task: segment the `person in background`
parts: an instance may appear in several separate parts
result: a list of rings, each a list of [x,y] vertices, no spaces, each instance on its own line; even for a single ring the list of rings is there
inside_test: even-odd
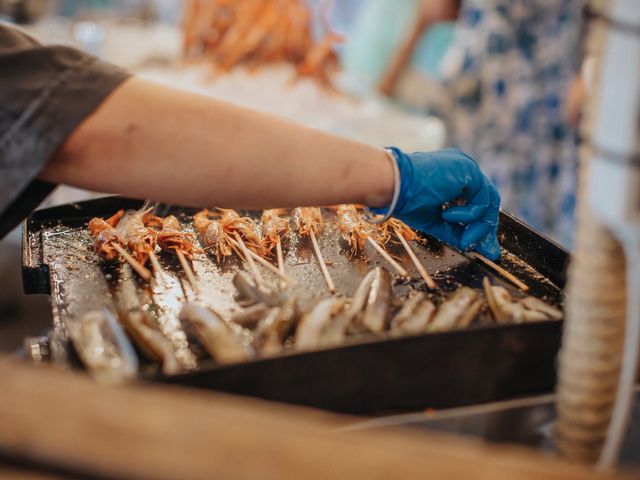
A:
[[[471,153],[494,183],[501,194],[503,208],[566,247],[572,247],[577,166],[577,134],[575,126],[565,121],[564,113],[569,87],[578,70],[583,0],[463,0],[458,13],[458,2],[453,0],[424,0],[416,27],[388,67],[379,85],[381,93],[392,95],[403,67],[407,64],[415,38],[431,24],[432,19],[457,18],[453,41],[440,67],[440,83],[443,88],[434,89],[426,107],[446,122],[449,143]]]

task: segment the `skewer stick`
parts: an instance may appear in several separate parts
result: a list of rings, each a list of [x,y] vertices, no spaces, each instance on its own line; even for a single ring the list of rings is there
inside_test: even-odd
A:
[[[175,249],[175,252],[184,271],[190,284],[195,292],[199,292],[199,285],[192,269],[185,257],[182,251],[178,249]]]
[[[407,278],[411,277],[410,276],[406,269],[405,269],[386,252],[377,242],[367,235],[367,239],[370,243],[385,260],[387,260],[400,276]]]
[[[400,240],[416,268],[424,280],[428,288],[433,290],[437,289],[437,285],[422,264],[409,244],[398,229],[394,229],[397,236]]]
[[[235,234],[236,240],[243,254],[249,265],[249,267],[256,283],[259,288],[264,288],[264,280],[259,271],[253,257],[251,256],[251,252],[246,246],[244,242],[240,236],[236,232]]]
[[[286,275],[284,268],[284,260],[283,256],[282,245],[280,237],[279,236],[276,245],[276,249],[278,269],[282,275]],[[288,282],[283,279],[280,283],[280,288],[285,288]]]
[[[323,257],[316,238],[315,234],[313,230],[311,230],[310,235],[315,253],[317,258],[326,283],[330,292],[335,294],[336,290],[335,285],[328,271],[325,261]]]
[[[487,258],[475,252],[469,252],[468,255],[474,258],[478,259],[497,272],[510,281],[519,288],[523,291],[528,291],[529,287],[519,279],[509,272],[503,268]]]
[[[163,284],[164,284],[164,279],[162,273],[162,268],[154,251],[149,252],[149,257],[153,271],[157,279]]]
[[[298,283],[292,278],[288,276],[282,272],[276,267],[262,257],[255,253],[254,251],[247,249],[250,256],[256,261],[272,272],[277,275],[285,282],[292,284]]]
[[[151,272],[128,253],[120,244],[116,243],[112,243],[113,248],[121,255],[124,260],[128,262],[131,266],[145,281],[149,281],[152,276]]]

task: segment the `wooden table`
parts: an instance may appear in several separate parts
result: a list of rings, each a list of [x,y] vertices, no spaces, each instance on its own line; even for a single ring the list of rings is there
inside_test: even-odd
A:
[[[605,475],[521,448],[489,445],[477,440],[447,435],[414,431],[357,432],[337,433],[337,429],[353,422],[353,418],[217,393],[138,384],[125,388],[98,386],[82,375],[47,367],[38,367],[0,359],[0,455],[29,461],[65,472],[110,478],[153,479],[215,478],[306,479],[350,478],[391,479],[419,478],[496,480],[633,478],[633,475]],[[46,473],[21,470],[5,465],[0,467],[0,478],[57,478]]]

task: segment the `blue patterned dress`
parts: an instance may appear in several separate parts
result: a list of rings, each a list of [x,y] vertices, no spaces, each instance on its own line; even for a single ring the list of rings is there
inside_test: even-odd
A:
[[[583,0],[465,0],[452,46],[442,66],[445,84],[451,101],[445,115],[450,135],[449,143],[471,153],[494,182],[501,193],[504,209],[514,214],[535,228],[568,247],[572,246],[577,162],[576,132],[563,121],[563,110],[566,91],[577,70]]]

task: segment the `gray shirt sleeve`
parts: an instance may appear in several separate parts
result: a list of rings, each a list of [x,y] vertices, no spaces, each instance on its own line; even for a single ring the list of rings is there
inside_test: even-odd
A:
[[[126,71],[73,48],[58,46],[44,47],[17,29],[0,22],[0,238],[12,228],[45,198],[55,186],[34,179],[69,135],[122,82],[130,75]]]

